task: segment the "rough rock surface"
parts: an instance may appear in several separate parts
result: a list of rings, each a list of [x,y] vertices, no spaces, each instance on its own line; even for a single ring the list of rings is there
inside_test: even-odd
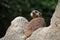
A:
[[[60,0],[59,1],[59,2],[56,8],[55,12],[52,17],[51,19],[51,23],[49,27],[47,27],[40,29],[40,28],[34,32],[33,33],[30,37],[25,40],[60,40]],[[40,32],[40,30],[41,30],[41,31]]]
[[[22,17],[16,17],[11,23],[11,24],[7,31],[5,37],[4,35],[3,40],[22,40],[22,36],[24,35],[24,31],[28,22],[28,20],[26,18]]]

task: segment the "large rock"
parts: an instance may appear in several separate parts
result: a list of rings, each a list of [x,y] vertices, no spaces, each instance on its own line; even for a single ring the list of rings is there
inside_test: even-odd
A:
[[[30,37],[25,40],[60,40],[60,0],[57,2],[59,2],[56,8],[56,10],[51,19],[51,23],[49,27],[45,27],[41,29],[42,28],[40,28],[34,32],[33,33]]]
[[[22,17],[16,17],[11,23],[11,24],[7,31],[5,37],[4,35],[3,40],[22,40],[22,36],[24,35],[24,31],[28,22],[28,20],[26,18]]]

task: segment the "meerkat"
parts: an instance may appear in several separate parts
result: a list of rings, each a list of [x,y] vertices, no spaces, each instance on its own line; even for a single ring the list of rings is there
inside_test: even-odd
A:
[[[41,27],[45,27],[46,25],[44,18],[43,18],[41,13],[39,11],[35,10],[33,10],[30,14],[33,19],[27,24],[27,27],[25,32],[25,36],[24,40],[25,40],[29,37],[30,37],[32,33],[36,30]]]

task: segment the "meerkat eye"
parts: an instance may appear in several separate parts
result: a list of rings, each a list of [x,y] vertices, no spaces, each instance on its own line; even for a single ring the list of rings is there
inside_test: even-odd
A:
[[[35,12],[36,13],[38,13],[37,9]]]
[[[35,12],[32,13],[35,14]]]

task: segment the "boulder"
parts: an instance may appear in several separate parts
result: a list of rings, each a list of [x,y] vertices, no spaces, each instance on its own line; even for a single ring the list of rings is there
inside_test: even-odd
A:
[[[11,23],[11,24],[7,31],[5,37],[4,35],[3,40],[22,40],[22,36],[24,35],[24,31],[28,22],[28,20],[26,18],[22,17],[16,17]]]

